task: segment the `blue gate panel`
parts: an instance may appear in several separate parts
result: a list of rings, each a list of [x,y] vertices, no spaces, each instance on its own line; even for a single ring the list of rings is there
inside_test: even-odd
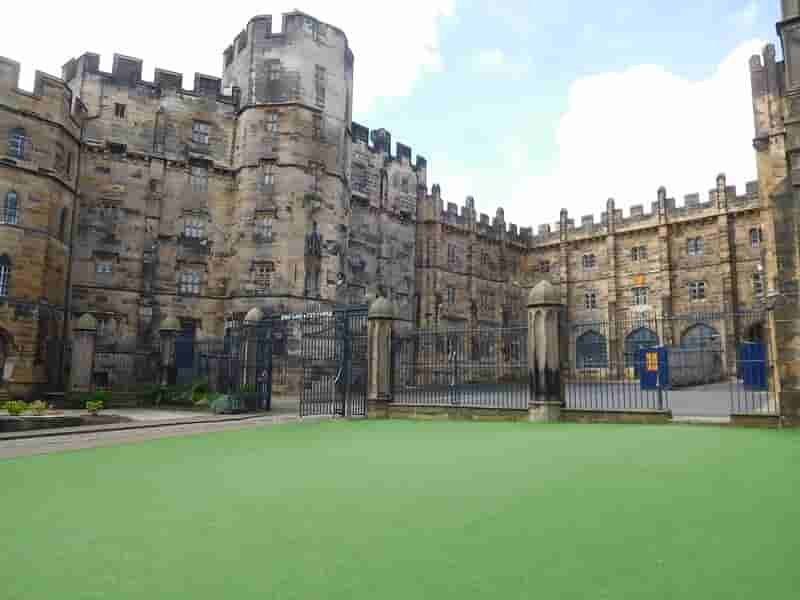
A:
[[[763,391],[768,390],[767,375],[766,346],[762,343],[742,343],[739,349],[739,370],[745,389]]]

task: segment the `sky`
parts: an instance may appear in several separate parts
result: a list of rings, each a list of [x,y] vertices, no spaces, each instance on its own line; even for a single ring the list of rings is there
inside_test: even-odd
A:
[[[31,89],[35,69],[58,75],[64,62],[89,50],[101,55],[101,69],[110,71],[114,52],[144,59],[144,79],[151,79],[155,66],[184,73],[187,82],[195,72],[220,75],[223,51],[254,14],[276,15],[297,8],[346,31],[355,59],[354,120],[372,129],[382,127],[428,160],[428,185],[440,183],[444,200],[462,205],[466,196],[474,196],[477,210],[492,215],[503,206],[506,220],[525,227],[557,222],[561,207],[579,222],[581,215],[593,214],[598,221],[609,197],[626,212],[634,203],[650,206],[662,184],[680,205],[685,194],[699,192],[704,197],[721,171],[739,188],[756,178],[748,58],[774,39],[779,0],[559,0],[406,0],[402,2],[378,0],[277,0],[269,2],[238,1],[214,10],[189,9],[182,3],[141,0],[117,16],[109,3],[87,0],[79,4],[42,2],[15,3],[3,9],[5,25],[0,42],[0,55],[22,62],[21,87]]]

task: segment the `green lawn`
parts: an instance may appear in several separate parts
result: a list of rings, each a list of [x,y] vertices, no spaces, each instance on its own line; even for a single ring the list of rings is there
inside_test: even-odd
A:
[[[455,598],[708,599],[797,598],[800,593],[800,432],[683,427],[383,422],[332,422],[272,427],[1,461],[0,598],[65,598],[240,600],[252,598],[431,599]]]

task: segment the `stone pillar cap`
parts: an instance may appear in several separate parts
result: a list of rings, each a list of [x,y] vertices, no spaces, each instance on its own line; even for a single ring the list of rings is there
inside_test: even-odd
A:
[[[393,302],[384,297],[379,297],[369,306],[368,317],[370,319],[394,319],[396,316],[396,309]]]
[[[181,325],[179,321],[176,317],[172,316],[167,316],[162,322],[159,329],[163,332],[176,332],[181,330]]]
[[[97,331],[97,322],[93,315],[87,313],[80,317],[77,323],[75,329],[83,331]]]
[[[532,288],[528,295],[527,305],[530,307],[534,306],[549,305],[561,305],[561,298],[553,286],[549,281],[541,280],[536,286]]]

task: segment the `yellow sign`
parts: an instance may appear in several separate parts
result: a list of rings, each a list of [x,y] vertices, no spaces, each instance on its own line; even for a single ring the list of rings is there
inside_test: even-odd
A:
[[[649,372],[658,372],[659,368],[658,353],[652,352],[648,352],[646,355],[646,370]]]
[[[638,287],[643,287],[646,283],[646,276],[644,275],[636,275],[634,278],[635,285]]]

